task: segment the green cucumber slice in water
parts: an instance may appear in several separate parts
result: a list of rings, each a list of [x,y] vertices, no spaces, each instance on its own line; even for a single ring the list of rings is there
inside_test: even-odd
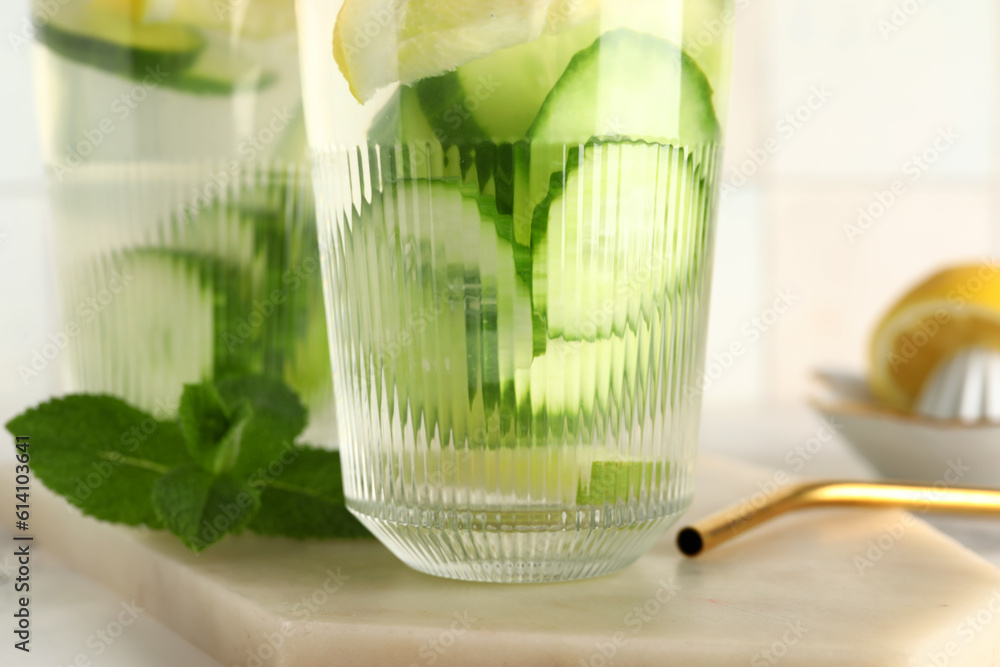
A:
[[[105,342],[104,364],[120,370],[132,368],[149,376],[146,380],[135,378],[129,382],[149,384],[150,388],[178,387],[210,377],[281,371],[270,364],[273,347],[294,344],[269,329],[269,323],[278,318],[268,317],[257,327],[250,313],[267,298],[261,279],[248,274],[246,266],[237,265],[209,254],[168,247],[140,247],[124,251],[115,267],[135,277],[102,316],[101,337]]]
[[[192,253],[201,253],[231,263],[256,276],[261,276],[265,269],[264,249],[259,247],[257,221],[254,215],[242,207],[226,203],[216,202],[200,210],[194,217],[178,216],[172,217],[162,228],[159,243],[165,248]]]
[[[214,324],[218,304],[206,264],[201,258],[186,253],[155,249],[133,249],[107,259],[109,268],[123,276],[125,286],[88,326],[96,334],[81,337],[82,348],[76,359],[89,387],[101,387],[100,377],[108,377],[107,390],[124,386],[136,402],[150,409],[170,403],[176,396],[162,396],[163,387],[180,388],[186,383],[198,382],[212,374],[215,351]]]
[[[670,41],[626,28],[622,28],[602,34],[593,44],[575,55],[543,104],[530,130],[532,143],[579,144],[592,139],[630,139],[655,143],[697,146],[719,141],[719,128],[712,101],[713,91],[707,79],[695,61]]]
[[[213,368],[216,375],[264,372],[290,380],[297,390],[307,396],[314,390],[327,390],[329,359],[322,308],[322,286],[311,196],[291,197],[289,193],[298,192],[293,179],[309,177],[305,172],[272,172],[261,175],[260,185],[240,194],[234,200],[218,202],[200,211],[195,217],[177,216],[165,224],[157,241],[160,250],[202,265],[202,275],[216,296]]]
[[[625,28],[604,33],[590,46],[575,55],[543,104],[530,130],[531,151],[527,170],[515,176],[514,234],[519,243],[527,244],[536,207],[548,195],[551,177],[565,170],[568,148],[592,141],[643,141],[649,143],[696,147],[716,144],[721,136],[713,105],[713,90],[697,64],[671,41]]]
[[[496,219],[483,213],[476,198],[464,195],[460,182],[418,179],[389,182],[365,204],[347,242],[353,248],[344,255],[344,272],[353,293],[368,304],[368,317],[359,318],[360,337],[382,370],[388,386],[378,394],[397,392],[401,419],[423,425],[430,432],[437,428],[443,441],[478,438],[482,446],[500,446],[509,434],[485,428],[493,412],[500,412],[511,424],[518,407],[518,391],[526,394],[531,361],[532,320],[529,289],[515,271],[514,254],[509,242],[498,235]],[[395,410],[395,400],[386,409]]]
[[[550,504],[564,507],[573,505],[592,506],[610,505],[636,498],[656,480],[662,479],[669,471],[670,463],[633,460],[612,449],[580,448],[566,452],[557,452],[550,448],[522,448],[512,449],[489,449],[412,451],[408,449],[402,453],[398,462],[383,457],[382,463],[396,483],[419,492],[428,488],[445,488],[468,497],[519,498],[529,497],[541,504]],[[418,500],[431,502],[429,496]]]
[[[411,179],[442,178],[451,176],[460,177],[458,149],[454,147],[447,151],[442,144],[441,138],[431,125],[421,105],[417,89],[407,86],[400,86],[377,114],[368,133],[368,145],[376,145],[395,152],[394,159],[396,163],[396,178]]]
[[[67,7],[51,20],[39,27],[38,39],[52,51],[70,60],[135,80],[142,80],[153,72],[164,76],[162,83],[167,84],[195,62],[205,45],[205,41],[196,30],[180,25],[167,23],[149,24],[134,24],[125,16],[93,8],[77,11]]]
[[[164,85],[190,94],[212,96],[225,96],[239,93],[265,90],[277,81],[277,74],[268,70],[236,53],[228,43],[217,45],[210,43],[189,67],[164,81]]]
[[[452,71],[416,82],[410,86],[402,86],[387,106],[389,113],[381,112],[369,137],[400,137],[403,143],[435,140],[446,149],[451,146],[470,147],[485,143],[496,144],[513,143],[527,139],[527,133],[543,103],[575,54],[592,43],[598,34],[597,22],[556,35],[545,36],[531,42],[504,49],[465,64]],[[386,132],[386,120],[390,126],[390,132]]]
[[[277,82],[277,75],[235,53],[230,42],[218,38],[208,39],[194,28],[178,23],[144,23],[131,21],[127,15],[91,7],[75,10],[68,7],[56,17],[39,28],[39,40],[51,50],[75,62],[87,65],[134,80],[142,80],[151,76],[157,85],[195,95],[224,96],[265,89]]]
[[[652,488],[653,483],[666,476],[669,470],[669,462],[648,462],[614,459],[605,461],[594,461],[591,466],[589,479],[582,480],[577,492],[576,503],[580,505],[613,505],[619,502],[637,501],[643,489]]]
[[[663,338],[670,314],[669,310],[658,310],[649,318],[642,318],[633,328],[591,341],[568,341],[562,338],[550,339],[544,352],[533,358],[530,373],[530,408],[536,427],[554,440],[573,440],[582,433],[590,433],[602,424],[612,405],[621,405],[627,401],[637,401],[643,406],[656,398],[645,395],[651,374],[657,373],[661,362]],[[620,425],[610,423],[609,428],[616,432]]]
[[[708,191],[693,153],[681,148],[637,142],[605,143],[570,149],[564,171],[551,178],[549,193],[536,209],[531,227],[533,312],[546,323],[546,337],[573,340],[594,340],[624,333],[626,327],[635,328],[641,315],[648,318],[656,305],[691,276],[703,250],[699,241],[705,229],[703,200]]]
[[[530,128],[543,103],[575,54],[590,45],[598,35],[599,27],[597,20],[562,33],[544,36],[532,41],[497,51],[485,57],[463,64],[450,74],[457,82],[462,95],[450,107],[446,118],[460,119],[467,115],[482,133],[484,140],[496,143],[512,143],[526,139]]]

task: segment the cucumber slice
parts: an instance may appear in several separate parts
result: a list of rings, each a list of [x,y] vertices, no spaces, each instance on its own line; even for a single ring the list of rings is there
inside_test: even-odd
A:
[[[550,339],[544,353],[534,357],[531,364],[529,398],[536,431],[556,441],[565,441],[609,427],[615,437],[622,425],[614,421],[605,424],[608,414],[617,414],[617,407],[629,401],[637,401],[644,406],[652,398],[645,395],[651,374],[657,373],[662,357],[661,344],[665,321],[669,322],[670,311],[657,309],[649,318],[643,317],[632,327],[592,341],[569,341],[562,338]]]
[[[631,140],[696,148],[717,143],[720,136],[712,101],[712,89],[698,65],[670,41],[626,28],[603,33],[590,47],[576,54],[546,99],[531,129],[531,150],[527,167],[515,180],[514,205],[514,234],[519,243],[527,244],[536,207],[548,194],[552,177],[565,171],[570,148],[592,140],[613,142]]]
[[[465,196],[459,182],[421,179],[387,182],[382,192],[376,192],[355,219],[348,241],[352,249],[343,255],[345,288],[365,304],[355,325],[366,358],[374,359],[379,396],[393,397],[382,409],[401,410],[401,421],[440,435],[442,443],[471,441],[470,446],[499,446],[514,440],[512,428],[518,408],[518,392],[527,393],[531,360],[532,321],[529,290],[516,274],[511,244],[497,234],[497,220],[483,213],[476,198]],[[499,429],[485,427],[491,420],[502,425]],[[525,399],[524,415],[530,416]]]
[[[172,22],[136,22],[128,14],[96,6],[90,6],[83,9],[64,9],[68,16],[60,15],[39,28],[39,39],[53,51],[71,60],[135,80],[141,80],[153,74],[157,85],[195,95],[225,95],[263,90],[277,82],[277,75],[235,52],[227,36],[207,40],[201,33],[185,24]]]
[[[395,151],[396,173],[387,176],[406,179],[439,178],[460,175],[457,148],[446,152],[439,135],[430,124],[421,105],[417,89],[407,86],[400,86],[377,115],[368,133],[368,144]],[[446,164],[453,168],[447,169]]]
[[[713,90],[696,62],[670,41],[626,28],[622,28],[602,34],[591,46],[575,55],[542,106],[530,131],[532,143],[579,144],[592,139],[631,139],[654,143],[696,146],[717,142],[719,138],[719,128],[712,102]]]
[[[595,20],[563,33],[543,36],[534,41],[507,48],[462,65],[451,74],[461,92],[448,108],[447,118],[460,120],[467,115],[481,131],[485,139],[497,143],[511,143],[526,139],[530,128],[544,101],[576,53],[593,43],[598,34],[599,26]]]
[[[107,319],[102,323],[101,336],[107,341],[104,364],[117,368],[133,368],[131,372],[149,377],[130,379],[131,383],[152,387],[180,387],[186,382],[197,382],[209,377],[269,372],[268,353],[274,343],[274,333],[257,324],[251,313],[266,298],[261,283],[253,280],[239,267],[211,255],[167,247],[138,247],[121,254],[121,270],[137,277],[108,310]]]
[[[258,276],[263,275],[265,258],[263,249],[258,247],[257,222],[253,214],[242,207],[226,203],[216,202],[200,211],[192,220],[184,216],[173,216],[161,229],[159,243],[162,247],[192,253],[201,253],[230,263]]]
[[[657,304],[692,276],[703,249],[700,241],[708,225],[704,215],[708,190],[694,153],[682,148],[634,142],[589,145],[569,150],[565,171],[551,178],[549,193],[536,209],[531,229],[533,306],[536,317],[545,322],[548,339],[593,340],[622,334],[628,326],[634,330],[641,315],[648,318]]]
[[[229,42],[216,45],[210,44],[187,69],[164,81],[164,85],[188,93],[198,95],[231,95],[243,92],[253,92],[263,90],[274,84],[278,79],[277,74],[264,68],[235,52]]]
[[[456,451],[447,449],[415,452],[409,449],[403,452],[399,462],[384,457],[382,463],[387,475],[396,483],[419,494],[414,500],[419,503],[433,503],[435,493],[451,493],[471,498],[480,498],[483,506],[504,507],[510,497],[530,498],[537,503],[558,506],[614,504],[635,497],[655,479],[669,471],[669,463],[631,461],[612,449],[580,448],[564,452],[555,452],[550,448],[521,447],[514,449],[474,450]]]
[[[205,265],[204,272],[217,297],[214,368],[217,375],[239,372],[268,373],[278,377],[309,379],[308,383],[294,381],[293,386],[306,396],[311,389],[327,389],[329,363],[323,310],[321,277],[311,192],[296,186],[295,178],[308,178],[308,172],[261,172],[254,186],[241,191],[230,200],[221,201],[203,210],[195,218],[177,217],[165,224],[157,241],[164,250],[197,258]],[[306,193],[296,197],[289,196],[294,192]]]
[[[94,321],[87,325],[88,336],[81,336],[75,363],[82,382],[91,391],[124,392],[141,407],[151,410],[170,404],[177,397],[163,395],[164,388],[179,389],[186,383],[198,382],[212,374],[215,340],[216,296],[202,260],[195,256],[156,249],[134,249],[106,259],[107,271],[120,275],[125,286],[109,301],[91,301],[102,298],[101,289],[94,294],[80,294],[80,302],[107,303],[106,307],[94,310]],[[82,278],[76,284],[89,285],[92,279]]]
[[[38,27],[38,39],[52,51],[70,60],[132,79],[141,80],[153,73],[164,76],[162,83],[167,86],[184,70],[194,63],[206,43],[194,29],[176,24],[150,24],[132,23],[126,16],[77,3],[74,7],[84,7],[83,11],[65,7],[51,20]]]
[[[654,483],[666,477],[669,471],[669,462],[647,462],[616,459],[592,462],[590,478],[580,484],[575,502],[579,505],[613,505],[620,501],[625,502],[637,500],[644,489],[650,489]]]

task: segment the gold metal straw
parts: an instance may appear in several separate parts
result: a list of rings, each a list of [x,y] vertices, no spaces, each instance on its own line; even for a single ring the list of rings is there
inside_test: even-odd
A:
[[[677,545],[684,554],[692,557],[711,549],[777,516],[800,509],[824,506],[898,508],[920,511],[1000,515],[1000,489],[944,488],[905,483],[872,483],[841,481],[822,481],[796,484],[785,488],[767,498],[764,503],[758,505],[745,502],[722,511],[681,530],[677,538]]]

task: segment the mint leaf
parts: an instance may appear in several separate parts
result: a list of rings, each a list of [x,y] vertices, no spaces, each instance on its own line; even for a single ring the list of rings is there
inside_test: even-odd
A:
[[[279,380],[263,376],[254,375],[226,378],[215,382],[215,387],[225,409],[239,421],[244,421],[238,433],[234,431],[231,436],[239,440],[228,445],[236,450],[230,471],[236,476],[244,478],[278,460],[284,450],[304,429],[307,423],[307,411],[296,393]]]
[[[249,527],[253,532],[265,535],[285,536],[298,539],[371,537],[370,532],[346,509],[341,474],[340,453],[303,446],[297,446],[288,451],[281,460],[283,467],[277,474],[269,478],[261,496],[261,509],[252,520]]]
[[[181,398],[178,417],[189,450],[195,460],[208,470],[215,472],[222,472],[231,468],[238,457],[242,440],[242,428],[252,414],[246,403],[242,403],[235,418],[223,404],[222,400],[214,386],[208,383],[197,385],[185,385]]]
[[[169,531],[180,538],[191,550],[200,551],[215,543],[227,533],[240,531],[260,508],[260,498],[257,491],[248,484],[228,474],[213,474],[194,464],[190,464],[178,468],[161,477],[155,484],[152,495],[153,503],[162,522]]]
[[[49,489],[61,495],[86,514],[105,521],[158,528],[162,526],[151,501],[153,485],[165,472],[191,461],[177,423],[157,421],[150,415],[112,396],[79,394],[51,400],[12,419],[5,427],[14,435],[30,435],[33,443],[31,464],[35,474]]]
[[[227,534],[247,528],[262,534],[306,538],[359,537],[369,534],[345,507],[339,453],[291,444],[306,425],[306,410],[294,392],[279,381],[259,376],[243,376],[184,388],[178,422],[162,422],[112,396],[80,394],[50,401],[13,419],[6,427],[14,435],[31,435],[35,444],[32,462],[39,479],[86,513],[106,521],[168,529],[192,549],[200,552]]]

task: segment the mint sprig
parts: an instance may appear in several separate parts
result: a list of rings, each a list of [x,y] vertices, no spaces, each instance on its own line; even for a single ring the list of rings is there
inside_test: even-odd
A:
[[[161,421],[117,398],[105,395],[77,394],[48,401],[12,419],[5,427],[15,436],[29,434],[34,442],[32,468],[40,481],[88,515],[103,521],[168,529],[194,551],[201,551],[227,535],[247,529],[260,534],[301,539],[360,537],[369,534],[345,507],[339,453],[293,443],[307,423],[307,412],[296,394],[281,382],[264,376],[241,376],[184,387],[177,421]]]
[[[262,503],[260,511],[252,518],[248,528],[255,533],[269,535],[294,535],[304,538],[321,538],[332,535],[340,537],[359,537],[368,535],[367,529],[346,509],[341,477],[341,464],[339,456],[330,456],[328,451],[300,446],[289,449],[284,460],[289,460],[282,474],[264,487],[261,496]]]

